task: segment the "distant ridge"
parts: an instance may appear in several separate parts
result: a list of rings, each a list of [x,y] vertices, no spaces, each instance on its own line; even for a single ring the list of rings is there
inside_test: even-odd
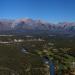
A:
[[[15,34],[14,33],[18,34],[16,33],[21,34],[22,33],[23,34],[27,34],[29,31],[29,33],[32,32],[33,33],[34,31],[35,35],[37,33],[41,33],[41,31],[42,31],[46,32],[46,30],[48,34],[52,32],[55,33],[59,34],[57,33],[65,34],[63,33],[68,34],[74,34],[75,32],[75,22],[70,22],[72,23],[68,22],[60,22],[57,24],[50,23],[40,20],[27,19],[23,18],[25,19],[20,19],[12,20],[8,19],[10,20],[4,19],[0,19],[0,35],[2,33],[7,34],[5,32],[13,34],[11,33]]]

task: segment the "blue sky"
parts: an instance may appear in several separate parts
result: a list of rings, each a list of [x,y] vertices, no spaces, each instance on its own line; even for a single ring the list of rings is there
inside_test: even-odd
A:
[[[75,0],[0,0],[0,18],[14,19],[19,18],[26,18],[39,19],[46,20],[47,21],[56,23],[56,22],[71,21],[69,22],[75,21]]]

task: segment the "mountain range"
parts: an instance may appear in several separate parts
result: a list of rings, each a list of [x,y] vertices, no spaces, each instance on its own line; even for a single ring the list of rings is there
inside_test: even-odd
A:
[[[68,22],[61,22],[56,24],[50,23],[40,20],[25,19],[18,19],[14,20],[0,19],[0,34],[23,34],[21,35],[30,34],[41,34],[39,33],[43,34],[41,33],[45,34],[45,33],[49,35],[52,34],[67,34],[74,35],[75,31],[75,22],[70,22],[72,23]]]

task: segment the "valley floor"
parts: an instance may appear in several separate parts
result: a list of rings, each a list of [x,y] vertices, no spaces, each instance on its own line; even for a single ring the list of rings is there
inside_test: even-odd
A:
[[[51,75],[53,71],[55,74],[53,75],[75,75],[75,55],[74,57],[75,49],[75,38],[64,38],[52,37],[44,38],[38,37],[40,38],[36,37],[27,37],[23,36],[25,37],[17,36],[19,37],[15,36],[0,36],[0,75]]]

